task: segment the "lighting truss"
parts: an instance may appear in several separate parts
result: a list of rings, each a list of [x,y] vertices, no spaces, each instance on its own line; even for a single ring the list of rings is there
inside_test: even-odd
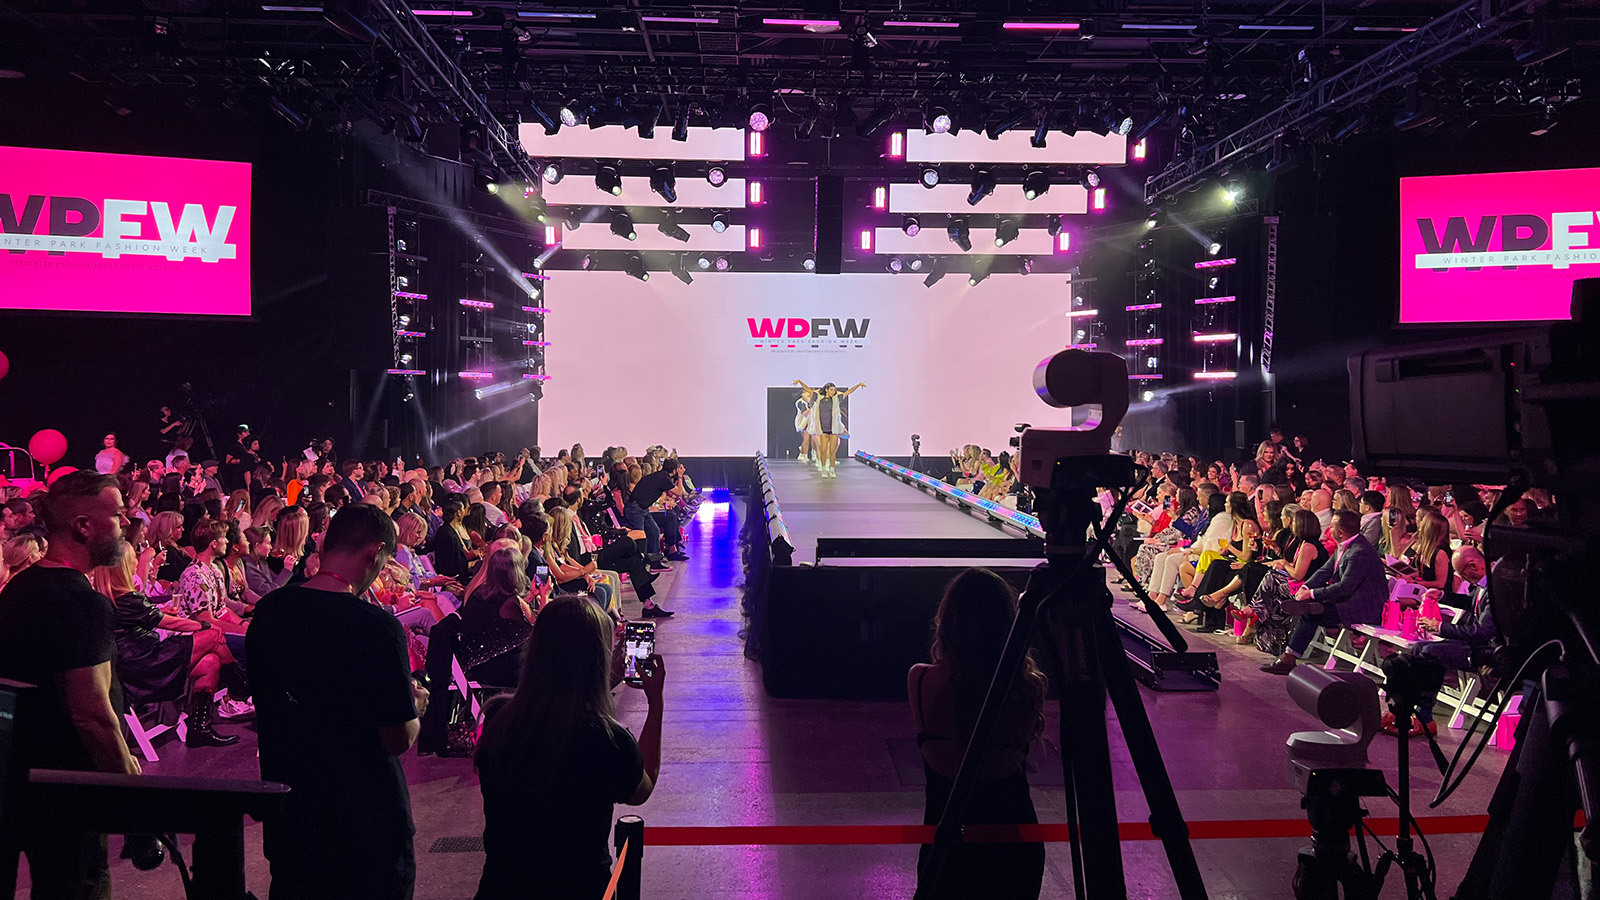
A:
[[[1289,129],[1323,123],[1350,108],[1371,101],[1388,90],[1398,87],[1424,69],[1436,67],[1457,55],[1502,36],[1527,20],[1524,15],[1537,0],[1510,0],[1497,9],[1481,0],[1469,0],[1401,39],[1341,71],[1316,82],[1303,93],[1225,137],[1196,147],[1191,155],[1149,178],[1144,189],[1147,204],[1192,188],[1235,161],[1268,148]]]

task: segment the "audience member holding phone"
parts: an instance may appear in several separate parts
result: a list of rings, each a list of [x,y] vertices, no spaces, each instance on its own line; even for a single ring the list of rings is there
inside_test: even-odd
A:
[[[591,900],[605,892],[612,864],[608,847],[614,804],[641,805],[651,796],[659,773],[661,752],[662,690],[667,672],[660,656],[652,655],[638,682],[648,701],[648,714],[637,740],[616,720],[610,691],[614,624],[605,611],[585,596],[551,598],[537,617],[516,694],[489,713],[476,756],[485,813],[485,863],[476,900],[527,897],[531,889],[548,900]]]

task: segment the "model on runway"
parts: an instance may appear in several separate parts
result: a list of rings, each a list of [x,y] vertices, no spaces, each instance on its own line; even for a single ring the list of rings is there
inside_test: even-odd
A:
[[[801,437],[799,457],[801,461],[810,461],[814,463],[818,461],[817,449],[813,442],[810,424],[815,397],[815,393],[809,389],[804,389],[795,404],[796,409],[795,426]]]
[[[842,391],[833,382],[828,382],[819,389],[810,387],[798,378],[793,384],[818,395],[811,406],[808,430],[818,451],[818,467],[824,477],[836,477],[836,457],[841,437],[848,437],[848,430],[840,405],[840,399],[846,397],[865,386],[864,382]]]

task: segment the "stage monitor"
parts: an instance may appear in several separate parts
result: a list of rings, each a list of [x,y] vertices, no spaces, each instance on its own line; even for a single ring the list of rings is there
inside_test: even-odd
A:
[[[1402,178],[1400,188],[1401,241],[1400,322],[1404,324],[1493,323],[1569,319],[1573,280],[1600,274],[1600,234],[1595,218],[1600,207],[1600,168],[1587,168]]]
[[[996,274],[974,287],[956,273],[927,288],[921,275],[706,272],[686,284],[664,274],[642,283],[618,271],[552,271],[546,288],[549,381],[540,408],[540,441],[549,446],[598,441],[626,446],[632,454],[658,443],[688,456],[748,456],[759,450],[779,459],[797,454],[795,379],[811,385],[868,386],[848,397],[840,411],[850,432],[840,454],[858,449],[885,456],[909,456],[912,434],[921,434],[923,453],[931,460],[970,443],[1005,452],[1016,422],[1066,426],[1071,414],[1042,404],[1031,385],[1034,367],[1070,342],[1070,288],[1061,276]]]
[[[154,314],[246,316],[251,312],[250,220],[251,166],[247,163],[9,147],[0,149],[0,309]]]

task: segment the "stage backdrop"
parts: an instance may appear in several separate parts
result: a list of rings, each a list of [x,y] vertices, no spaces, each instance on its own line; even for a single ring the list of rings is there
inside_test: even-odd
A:
[[[1045,407],[1030,387],[1033,368],[1067,343],[1069,287],[1063,276],[994,275],[974,288],[957,272],[927,289],[919,277],[866,274],[705,273],[688,286],[663,272],[643,283],[623,273],[558,271],[546,283],[549,382],[540,411],[540,443],[553,447],[577,440],[618,442],[636,452],[660,442],[686,456],[747,456],[767,447],[769,408],[793,417],[793,406],[769,407],[768,391],[800,379],[813,386],[868,384],[851,397],[847,419],[854,448],[887,455],[907,455],[912,433],[923,435],[923,453],[931,457],[970,442],[1005,451],[1015,422],[1068,424],[1067,411]]]
[[[0,147],[0,251],[0,308],[166,314],[249,315],[251,311],[250,225],[251,167],[249,163],[8,147]]]

